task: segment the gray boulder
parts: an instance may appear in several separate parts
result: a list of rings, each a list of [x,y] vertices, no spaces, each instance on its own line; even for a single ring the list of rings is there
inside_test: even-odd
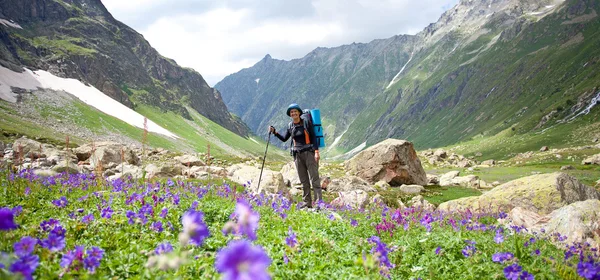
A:
[[[388,139],[361,152],[344,163],[346,169],[351,175],[355,175],[363,179],[372,184],[381,180],[388,182],[392,186],[398,186],[404,184],[411,184],[426,185],[427,181],[426,175],[424,170],[411,142],[395,139]]]

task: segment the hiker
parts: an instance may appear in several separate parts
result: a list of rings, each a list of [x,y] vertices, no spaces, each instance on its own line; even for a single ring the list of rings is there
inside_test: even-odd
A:
[[[303,187],[303,199],[304,203],[300,206],[300,209],[307,208],[312,208],[312,200],[310,192],[312,186],[314,193],[314,200],[316,204],[322,201],[322,194],[318,169],[318,163],[320,159],[319,148],[312,127],[305,127],[305,123],[310,126],[312,122],[306,122],[301,118],[303,110],[298,105],[294,103],[287,108],[287,113],[292,119],[283,135],[279,134],[273,126],[269,126],[269,132],[272,133],[284,143],[291,137],[292,141],[291,153],[294,158],[295,165],[298,175]]]

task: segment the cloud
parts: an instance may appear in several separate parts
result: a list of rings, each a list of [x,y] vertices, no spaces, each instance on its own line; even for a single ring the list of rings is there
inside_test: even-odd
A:
[[[413,34],[421,30],[428,24],[437,20],[444,10],[456,4],[457,0],[424,0],[420,1],[400,0],[260,0],[223,0],[219,1],[173,0],[103,0],[103,2],[116,19],[120,20],[136,29],[164,56],[175,59],[180,65],[193,68],[199,72],[212,87],[225,76],[251,66],[268,54],[275,58],[288,60],[301,57],[318,47],[333,47],[354,42],[368,42],[375,39],[381,39],[400,34]]]

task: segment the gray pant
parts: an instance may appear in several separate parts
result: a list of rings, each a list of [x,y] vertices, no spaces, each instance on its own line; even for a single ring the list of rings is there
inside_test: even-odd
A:
[[[315,202],[322,200],[322,194],[319,175],[318,170],[318,164],[315,159],[315,151],[304,151],[295,155],[295,163],[296,169],[298,173],[299,178],[303,187],[303,200],[308,207],[312,207],[312,201],[310,192],[311,184],[314,191],[314,198]]]

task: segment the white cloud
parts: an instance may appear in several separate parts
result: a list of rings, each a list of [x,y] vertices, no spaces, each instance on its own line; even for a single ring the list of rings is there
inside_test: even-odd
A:
[[[188,0],[102,0],[110,12],[119,20],[136,28],[162,55],[175,59],[179,65],[193,68],[203,75],[211,87],[225,76],[251,66],[268,54],[277,59],[292,59],[301,57],[317,47],[333,47],[354,42],[368,42],[375,39],[381,39],[400,34],[415,34],[428,24],[437,20],[446,7],[454,4],[458,0],[424,0],[420,1],[400,0],[289,0],[285,2],[241,0],[202,1]]]

